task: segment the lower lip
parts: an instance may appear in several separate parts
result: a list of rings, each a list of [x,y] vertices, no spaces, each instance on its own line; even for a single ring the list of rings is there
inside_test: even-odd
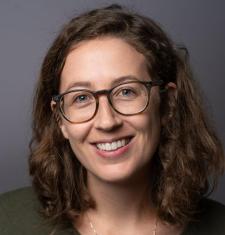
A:
[[[96,146],[94,146],[97,154],[98,155],[104,158],[108,158],[111,159],[109,158],[113,159],[118,158],[122,156],[123,156],[123,154],[127,152],[131,146],[132,140],[130,140],[130,142],[126,145],[116,150],[112,151],[106,151],[98,149]]]

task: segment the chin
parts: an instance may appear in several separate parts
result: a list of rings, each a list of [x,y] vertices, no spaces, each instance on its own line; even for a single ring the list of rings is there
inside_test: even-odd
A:
[[[146,174],[145,175],[146,171],[142,167],[142,170],[138,169],[126,169],[126,167],[122,166],[116,169],[113,167],[115,169],[112,169],[112,165],[111,167],[105,167],[104,171],[98,171],[98,173],[97,174],[93,174],[93,173],[88,176],[96,178],[94,179],[102,182],[116,184],[122,184],[131,183],[135,181],[143,180],[143,175],[145,178]]]

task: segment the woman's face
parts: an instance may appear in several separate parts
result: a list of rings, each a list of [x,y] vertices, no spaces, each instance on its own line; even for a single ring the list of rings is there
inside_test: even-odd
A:
[[[60,126],[64,136],[69,142],[76,156],[83,166],[87,169],[88,177],[109,182],[123,182],[141,174],[146,173],[150,162],[159,142],[160,130],[160,114],[159,110],[160,104],[159,92],[158,87],[152,87],[150,95],[150,101],[149,105],[143,113],[130,116],[124,116],[114,111],[111,107],[105,95],[99,96],[99,107],[95,116],[87,122],[76,124],[71,123],[62,118]],[[98,90],[109,89],[123,77],[133,77],[135,79],[147,81],[151,80],[148,73],[145,58],[131,46],[121,39],[106,37],[83,42],[76,46],[67,56],[61,77],[60,93],[73,89],[88,89],[94,91]],[[126,145],[113,151],[100,150],[96,144],[102,144],[111,143],[119,140]],[[128,80],[118,82],[121,83]]]

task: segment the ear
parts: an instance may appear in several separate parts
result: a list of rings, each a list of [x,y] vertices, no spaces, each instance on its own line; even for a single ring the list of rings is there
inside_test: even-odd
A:
[[[177,97],[177,87],[175,83],[171,82],[170,82],[166,84],[165,89],[168,93],[169,96],[173,95],[173,96]]]
[[[56,102],[53,100],[52,99],[50,104],[52,112],[55,112],[56,108]]]
[[[168,92],[168,98],[171,99],[175,99],[176,101],[177,97],[177,85],[175,83],[171,82],[169,82],[166,86],[166,88]]]
[[[57,105],[55,101],[52,100],[50,105],[51,107],[52,112],[55,113],[55,117],[60,129],[61,129],[62,135],[63,133],[64,138],[68,139],[68,133],[65,125],[64,122],[59,115],[59,114],[56,113],[56,105]]]
[[[171,82],[169,82],[169,83],[165,85],[165,91],[163,91],[167,94],[164,96],[167,97],[162,100],[163,103],[160,105],[162,105],[161,118],[161,122],[162,126],[164,126],[168,120],[169,117],[172,112],[171,111],[170,107],[169,107],[172,101],[177,99],[177,85],[175,83]]]

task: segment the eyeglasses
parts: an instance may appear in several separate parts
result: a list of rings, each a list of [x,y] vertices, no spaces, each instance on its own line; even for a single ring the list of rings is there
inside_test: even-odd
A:
[[[130,81],[116,86],[111,89],[107,90],[100,90],[95,92],[85,89],[81,89],[71,90],[61,94],[53,96],[52,98],[58,105],[60,111],[63,117],[68,121],[72,123],[80,123],[85,122],[90,120],[94,117],[97,112],[99,104],[99,96],[106,95],[109,103],[113,109],[118,113],[127,116],[138,114],[142,112],[148,107],[151,87],[156,86],[161,86],[164,82],[161,80],[157,80],[155,81]]]

